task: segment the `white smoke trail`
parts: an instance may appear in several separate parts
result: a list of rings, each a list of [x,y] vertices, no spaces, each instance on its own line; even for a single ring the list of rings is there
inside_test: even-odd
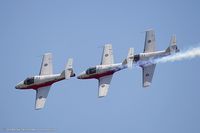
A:
[[[185,51],[181,52],[168,56],[164,57],[154,60],[156,63],[163,63],[170,62],[179,61],[183,60],[190,59],[197,57],[200,57],[200,47],[195,47],[197,48],[192,48]]]

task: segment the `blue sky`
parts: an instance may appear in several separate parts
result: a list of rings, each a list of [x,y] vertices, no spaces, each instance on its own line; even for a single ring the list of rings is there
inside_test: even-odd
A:
[[[200,21],[199,9],[200,3],[198,0],[191,0],[179,1],[170,0],[166,1],[154,0],[150,1],[144,0],[103,0],[99,1],[91,0],[80,1],[70,0],[0,0],[0,36],[1,78],[0,109],[0,127],[2,132],[4,128],[52,128],[59,133],[66,132],[75,133],[79,132],[92,133],[109,133],[113,132],[118,133],[124,132],[129,133],[135,132],[140,133],[175,133],[179,132],[184,133],[200,133],[200,106],[199,71],[200,61],[198,58],[184,61],[157,65],[152,85],[148,88],[142,88],[142,72],[140,68],[134,68],[131,70],[125,70],[115,74],[107,97],[99,99],[97,97],[97,86],[98,82],[95,80],[79,80],[74,78],[54,84],[51,89],[44,109],[39,111],[34,110],[35,96],[35,91],[21,91],[14,88],[17,83],[28,76],[37,75],[39,72],[42,55],[46,52],[53,52],[53,57],[54,73],[60,73],[64,68],[68,57],[74,57],[74,69],[77,74],[89,67],[100,63],[102,51],[102,46],[107,43],[113,44],[115,62],[121,62],[127,55],[128,47],[134,47],[136,53],[142,52],[144,45],[145,30],[151,28],[155,29],[156,33],[157,50],[161,50],[167,48],[169,44],[170,36],[176,33],[178,46],[182,49],[186,49],[190,47],[197,46],[200,41],[199,37],[200,33],[199,27]]]

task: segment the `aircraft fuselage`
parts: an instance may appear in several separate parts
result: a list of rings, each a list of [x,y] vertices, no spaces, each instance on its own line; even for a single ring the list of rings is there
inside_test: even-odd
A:
[[[116,72],[121,70],[127,68],[127,65],[123,65],[122,63],[116,63],[118,64],[104,65],[96,65],[98,66],[88,68],[88,69],[80,74],[77,78],[80,79],[93,79],[91,78],[99,79],[99,78],[104,76],[111,75]]]
[[[142,53],[135,55],[134,56],[134,61],[136,62],[142,60],[142,61],[146,61],[150,59],[154,59],[166,56],[170,54],[171,53],[168,53],[164,51],[156,51],[156,52]]]
[[[133,58],[134,62],[135,62],[141,66],[141,67],[146,65],[153,64],[155,59],[161,58],[167,56],[171,55],[173,53],[168,52],[165,50],[161,51],[158,51],[145,53],[141,53],[133,56],[134,60]],[[178,48],[176,51],[173,52],[175,53],[179,52]]]
[[[59,74],[54,74],[52,75],[47,75],[37,76],[29,77],[17,84],[15,88],[18,89],[38,89],[38,88],[47,86],[52,85],[52,84],[61,80],[65,79],[65,77],[63,75]]]

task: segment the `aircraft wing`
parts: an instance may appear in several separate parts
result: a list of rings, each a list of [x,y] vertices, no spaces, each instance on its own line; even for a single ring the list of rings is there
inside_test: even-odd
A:
[[[146,31],[145,41],[144,52],[144,53],[153,52],[155,51],[155,46],[156,48],[155,44],[156,46],[155,41],[155,34],[154,30],[150,30]]]
[[[147,87],[150,86],[150,85],[152,81],[153,76],[156,65],[157,64],[150,64],[152,65],[144,66],[143,69],[143,87]]]
[[[46,100],[51,86],[45,86],[47,87],[42,87],[37,89],[36,91],[36,95],[35,108],[36,110],[41,109],[44,107],[45,103]]]
[[[113,55],[112,46],[111,44],[106,44],[104,47],[101,61],[101,65],[105,65],[112,64],[114,63],[114,59]]]
[[[102,77],[99,79],[99,90],[98,95],[99,97],[103,97],[107,95],[111,80],[112,80],[112,76],[114,75],[110,75]]]
[[[40,71],[39,75],[49,75],[53,74],[52,59],[52,54],[51,53],[48,53],[44,54],[42,62]]]

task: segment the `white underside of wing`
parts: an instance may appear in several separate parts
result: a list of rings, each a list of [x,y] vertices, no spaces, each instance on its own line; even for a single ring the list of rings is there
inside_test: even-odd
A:
[[[155,51],[156,44],[155,41],[155,34],[154,30],[150,30],[146,31],[145,41],[144,52],[144,53],[153,52]]]
[[[110,44],[106,44],[104,47],[101,61],[101,65],[105,65],[112,64],[114,63],[114,59],[113,54],[112,45]]]
[[[40,71],[39,75],[49,75],[53,74],[52,58],[52,54],[50,53],[45,53],[43,57],[43,58]]]
[[[35,105],[35,109],[42,109],[44,107],[49,91],[51,86],[45,86],[47,87],[42,87],[37,89],[36,92],[36,98]]]
[[[101,97],[105,97],[107,95],[111,80],[112,80],[112,75],[108,75],[108,76],[101,77],[99,80],[99,89],[98,96]]]
[[[151,65],[143,67],[143,87],[147,87],[150,86],[151,83],[153,78],[154,72],[156,65],[157,64],[151,64]]]

